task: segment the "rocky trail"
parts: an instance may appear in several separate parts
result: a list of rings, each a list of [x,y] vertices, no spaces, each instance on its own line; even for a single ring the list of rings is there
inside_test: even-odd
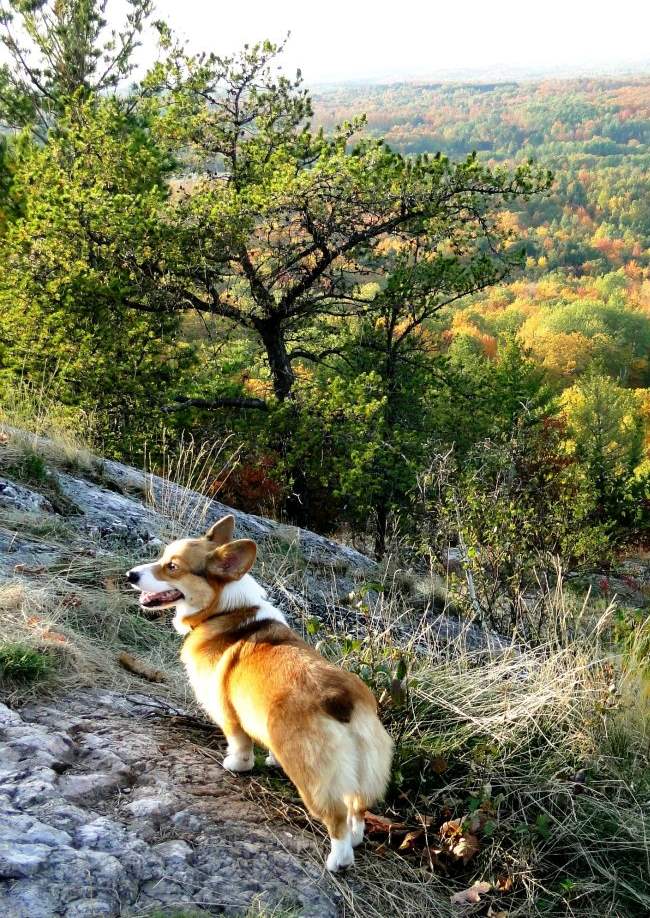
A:
[[[218,729],[195,718],[196,709],[184,708],[184,678],[177,665],[178,643],[166,625],[142,621],[130,595],[119,596],[123,557],[153,557],[172,533],[200,531],[231,509],[194,491],[123,465],[94,457],[81,463],[62,461],[53,442],[11,430],[0,441],[0,588],[3,592],[2,640],[11,642],[38,631],[39,649],[65,651],[59,663],[72,670],[63,685],[25,694],[3,693],[0,672],[0,917],[5,918],[113,918],[119,916],[257,915],[290,914],[325,917],[340,914],[339,895],[324,866],[322,839],[312,831],[297,829],[256,799],[254,778],[230,775],[221,768],[224,747]],[[312,533],[235,511],[238,531],[280,555],[291,552],[300,559],[301,576],[314,614],[332,599],[332,569],[338,570],[337,589],[344,592],[369,574],[374,564],[358,552]],[[168,685],[155,687],[116,668],[119,647],[145,657],[162,643],[164,632]],[[279,598],[291,616],[306,603],[302,591],[288,588]],[[23,456],[39,456],[44,467],[38,480],[21,475]],[[83,659],[77,687],[74,668],[90,647],[95,655],[85,673]],[[101,656],[113,671],[93,677]]]
[[[16,711],[0,704],[0,914],[5,918],[107,918],[146,915],[169,906],[177,913],[243,916],[253,903],[296,910],[300,915],[322,918],[339,914],[337,891],[326,874],[315,837],[265,815],[246,790],[251,778],[232,776],[219,766],[220,741],[216,729],[204,747],[193,742],[182,712],[147,695],[96,690],[79,690],[62,697],[33,702]]]

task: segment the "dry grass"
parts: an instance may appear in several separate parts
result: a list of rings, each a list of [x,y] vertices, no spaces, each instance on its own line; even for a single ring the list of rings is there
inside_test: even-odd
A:
[[[93,417],[83,410],[63,406],[52,397],[45,380],[37,387],[24,380],[4,390],[0,399],[0,434],[10,432],[10,440],[3,452],[3,459],[5,463],[30,453],[40,455],[58,464],[90,467],[92,460],[90,449],[93,432]]]
[[[159,451],[162,457],[158,462],[147,461],[150,471],[146,478],[146,500],[149,506],[165,520],[165,531],[160,536],[165,540],[186,536],[191,533],[197,533],[206,528],[206,521],[211,503],[216,497],[237,464],[239,451],[232,444],[230,438],[215,443],[197,442],[190,436],[182,435],[171,451],[164,440]]]
[[[43,564],[38,562],[38,551],[33,565],[21,565],[0,584],[0,643],[20,642],[58,661],[47,680],[39,683],[38,690],[57,690],[84,685],[99,684],[118,689],[132,689],[134,681],[119,664],[118,657],[121,651],[129,651],[145,661],[151,668],[163,670],[166,677],[165,685],[156,686],[156,694],[189,700],[189,693],[178,660],[178,641],[165,620],[146,618],[139,609],[133,593],[125,588],[124,573],[136,560],[136,555],[122,547],[109,548],[75,532],[73,523],[50,514],[4,511],[0,523],[2,534],[7,540],[27,538],[34,547],[42,551]],[[15,694],[23,698],[33,687],[23,684],[15,687]]]
[[[379,840],[365,843],[353,874],[333,879],[348,916],[412,918],[505,912],[507,916],[633,917],[650,913],[650,816],[648,624],[632,631],[622,643],[614,640],[615,607],[602,610],[588,598],[566,596],[560,576],[546,581],[535,600],[536,613],[545,618],[546,643],[539,647],[512,646],[493,653],[472,651],[462,630],[455,642],[441,643],[427,616],[417,616],[398,576],[374,604],[360,590],[355,600],[356,622],[341,633],[336,605],[344,588],[332,570],[324,624],[314,624],[309,602],[313,574],[294,547],[263,547],[258,570],[289,609],[299,629],[329,657],[358,672],[382,698],[382,713],[397,741],[394,779],[385,808],[391,817],[415,825],[422,816],[428,824],[426,842],[436,847],[442,821],[457,818],[466,826],[480,813],[476,851],[466,864],[446,857],[432,870],[419,842],[414,852],[403,855]],[[126,649],[166,675],[166,684],[154,687],[156,696],[193,703],[178,661],[178,640],[166,621],[145,619],[123,586],[122,574],[137,558],[126,549],[87,544],[67,521],[45,514],[3,514],[5,533],[40,542],[57,556],[44,570],[18,573],[0,586],[0,642],[19,643],[49,656],[57,665],[43,683],[11,688],[17,698],[31,692],[96,683],[133,691],[134,678],[118,666],[117,655]],[[211,483],[229,459],[224,452],[191,445],[177,463],[163,470],[164,486],[152,489],[151,502],[168,518],[170,535],[202,529]],[[272,823],[280,817],[303,827],[311,824],[284,778],[264,769],[247,786]],[[451,905],[450,895],[479,880],[492,884],[479,907],[464,913]],[[197,502],[173,486],[176,476],[207,496]],[[311,827],[318,841],[313,856],[321,867],[325,848],[320,827]]]
[[[445,861],[431,873],[427,860],[416,855],[362,856],[353,882],[342,881],[352,914],[423,916],[451,914],[449,895],[480,880],[492,885],[478,914],[503,911],[511,918],[520,915],[622,916],[646,915],[650,910],[650,771],[648,762],[650,727],[648,704],[647,632],[623,652],[610,643],[613,607],[579,633],[574,633],[575,610],[564,607],[571,626],[559,615],[564,593],[556,590],[547,614],[559,616],[555,638],[537,649],[513,648],[496,656],[469,651],[463,638],[443,646],[421,626],[415,640],[397,652],[389,629],[373,630],[352,649],[337,634],[321,640],[345,665],[358,671],[378,689],[387,672],[394,679],[397,658],[404,653],[409,663],[403,702],[386,699],[384,715],[398,741],[394,784],[389,793],[388,812],[414,826],[428,821],[428,843],[437,846],[442,822],[458,818],[468,827],[477,812],[483,827],[476,829],[479,850],[466,865]],[[498,882],[512,888],[497,893]]]

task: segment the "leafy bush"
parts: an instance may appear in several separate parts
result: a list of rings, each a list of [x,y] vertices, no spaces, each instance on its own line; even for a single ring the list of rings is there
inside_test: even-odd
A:
[[[380,695],[382,716],[396,740],[393,779],[382,815],[367,817],[370,843],[403,860],[402,883],[415,882],[422,898],[404,907],[407,915],[437,914],[433,894],[460,892],[480,881],[485,891],[482,901],[495,913],[543,916],[645,915],[650,905],[650,887],[643,875],[649,854],[650,770],[647,741],[650,723],[646,701],[648,688],[641,652],[648,634],[627,635],[624,653],[614,653],[615,619],[609,611],[604,617],[586,614],[587,625],[578,631],[564,625],[574,617],[562,591],[545,596],[546,618],[559,624],[545,644],[530,650],[515,646],[496,654],[468,650],[462,637],[449,647],[438,642],[425,621],[414,628],[407,646],[394,641],[394,629],[404,618],[403,606],[386,596],[380,620],[364,610],[366,633],[353,638],[321,637],[321,648],[361,676]],[[388,914],[388,902],[400,887],[394,860],[383,861],[381,892],[374,895],[375,914]],[[363,880],[364,862],[358,866]]]
[[[557,581],[557,569],[572,570],[606,560],[611,552],[609,527],[595,518],[596,497],[577,462],[562,452],[564,429],[554,418],[522,418],[508,439],[483,441],[469,453],[461,469],[450,451],[437,456],[421,480],[423,553],[433,552],[437,564],[448,576],[450,549],[458,558],[452,585],[467,612],[487,627],[531,641],[544,641],[556,623],[546,621],[536,598]]]
[[[40,681],[46,678],[53,671],[53,663],[51,657],[42,652],[23,643],[1,643],[0,648],[0,682],[17,684],[22,686]]]

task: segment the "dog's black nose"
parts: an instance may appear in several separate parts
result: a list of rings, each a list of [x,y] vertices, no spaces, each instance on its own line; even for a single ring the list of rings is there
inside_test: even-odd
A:
[[[127,578],[128,582],[132,584],[136,584],[140,577],[140,573],[136,571],[132,570],[127,573]]]

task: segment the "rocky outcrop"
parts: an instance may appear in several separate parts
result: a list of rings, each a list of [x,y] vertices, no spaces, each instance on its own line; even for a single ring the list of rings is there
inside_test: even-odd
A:
[[[322,865],[321,850],[314,837],[276,819],[266,821],[263,810],[246,794],[252,778],[227,774],[218,763],[222,754],[217,730],[190,728],[183,712],[142,694],[123,695],[99,689],[78,692],[56,700],[35,702],[17,712],[0,704],[0,914],[5,918],[103,918],[146,914],[150,909],[167,907],[199,914],[244,915],[252,902],[297,909],[301,915],[325,918],[339,914],[337,894]]]
[[[46,497],[34,490],[4,478],[0,478],[0,509],[12,509],[24,511],[38,511],[53,512],[53,508],[50,502]]]
[[[115,461],[86,456],[84,465],[75,473],[52,466],[48,469],[49,483],[64,499],[68,513],[77,515],[79,528],[95,536],[119,538],[131,544],[147,544],[168,536],[172,528],[185,535],[202,530],[227,513],[235,515],[238,534],[252,538],[259,542],[268,540],[295,545],[306,564],[353,569],[360,572],[373,570],[377,566],[371,559],[352,548],[310,531],[239,511],[182,486]],[[0,479],[0,507],[12,507],[23,510],[48,508],[38,488],[30,488]],[[52,452],[52,444],[45,437],[29,436],[30,448],[46,456]],[[23,433],[9,429],[9,436]]]

